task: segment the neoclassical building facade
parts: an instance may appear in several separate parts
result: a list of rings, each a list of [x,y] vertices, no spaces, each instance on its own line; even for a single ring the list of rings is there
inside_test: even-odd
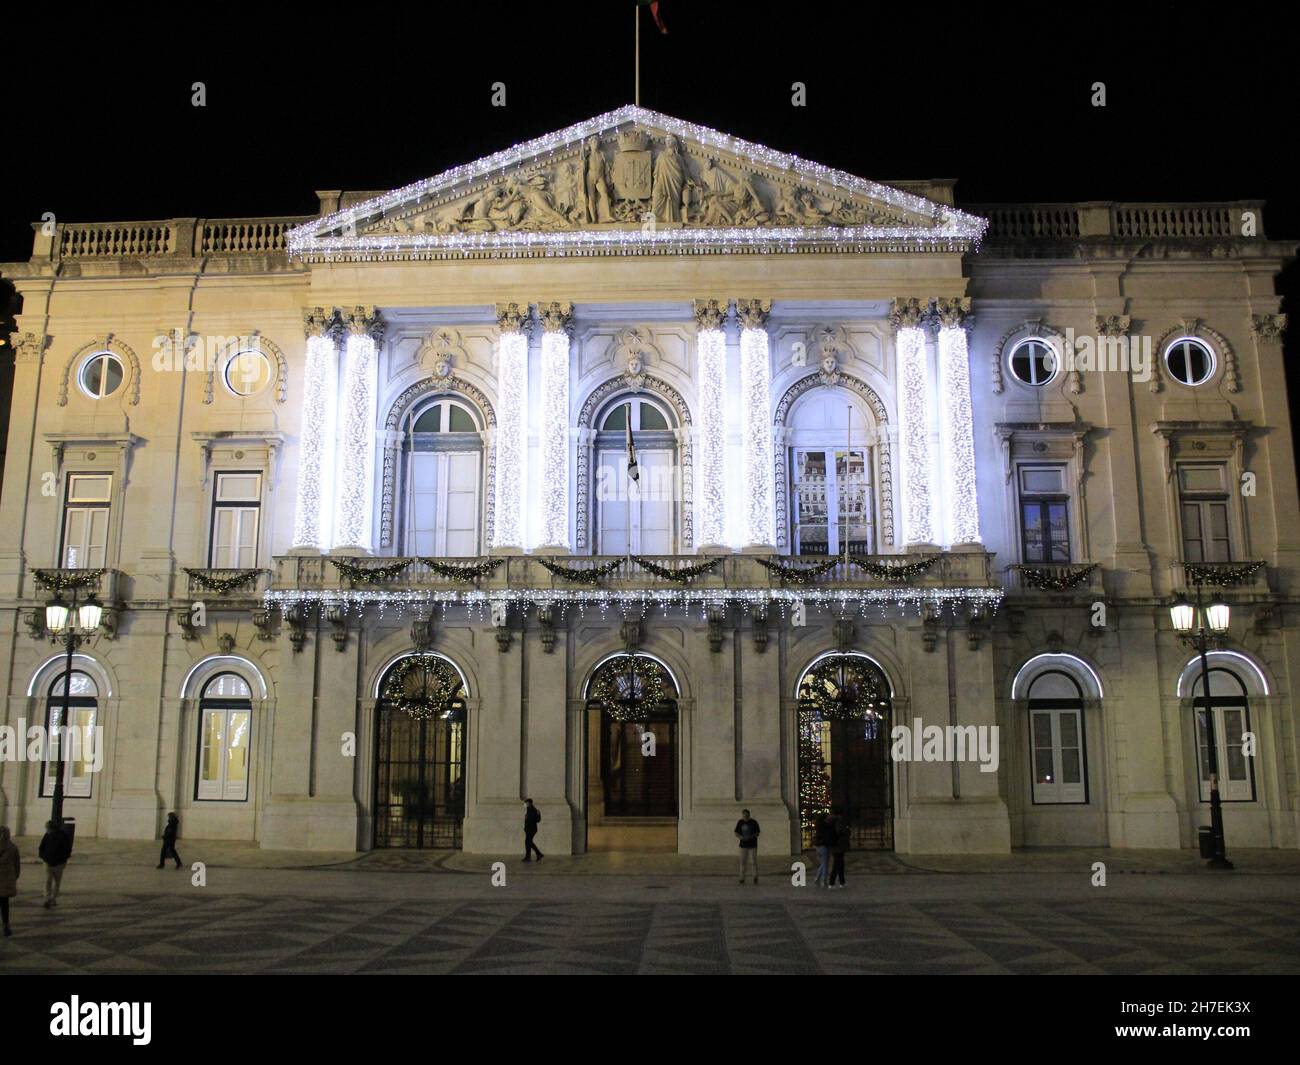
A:
[[[275,848],[457,847],[490,855],[517,850],[525,796],[544,810],[542,844],[557,854],[616,847],[730,854],[740,807],[759,818],[768,850],[796,852],[819,813],[842,809],[858,846],[911,852],[1001,852],[1020,845],[1190,847],[1207,815],[1209,744],[1216,745],[1229,846],[1294,847],[1300,842],[1300,754],[1295,709],[1300,522],[1274,278],[1296,249],[1265,238],[1260,203],[954,206],[951,183],[879,184],[630,106],[389,193],[322,193],[319,217],[37,225],[32,260],[0,267],[20,293],[15,385],[0,510],[0,670],[10,742],[0,763],[0,821],[31,834],[47,820],[57,764],[12,739],[63,720],[100,740],[99,758],[64,762],[65,809],[85,835],[151,839],[174,809],[191,838],[240,839]],[[1232,623],[1210,651],[1208,704],[1198,656],[1170,625],[1170,602],[1196,589],[1228,600]],[[99,597],[105,618],[75,649],[70,678],[43,609],[55,594]]]

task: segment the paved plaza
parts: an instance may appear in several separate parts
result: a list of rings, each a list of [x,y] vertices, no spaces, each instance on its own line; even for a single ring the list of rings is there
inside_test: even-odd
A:
[[[181,856],[205,863],[207,886],[193,887],[191,870],[153,869],[153,850],[142,844],[86,840],[69,866],[59,907],[49,912],[39,906],[43,869],[24,845],[25,867],[13,909],[14,937],[0,941],[0,973],[798,973],[1259,974],[1300,973],[1300,855],[1278,851],[1241,852],[1234,874],[1212,874],[1190,853],[1053,850],[983,858],[918,858],[884,854],[852,855],[848,888],[830,892],[790,886],[790,858],[766,856],[760,885],[737,885],[731,860],[667,855],[554,856],[532,866],[504,857],[506,884],[491,886],[492,857],[448,852],[387,852],[361,856],[265,852],[244,844],[188,842]],[[1091,862],[1107,862],[1108,886],[1091,886]]]

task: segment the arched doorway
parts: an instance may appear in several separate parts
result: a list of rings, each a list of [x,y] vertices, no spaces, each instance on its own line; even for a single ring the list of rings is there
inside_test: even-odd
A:
[[[657,659],[645,653],[622,653],[605,658],[593,671],[585,692],[588,717],[587,774],[588,850],[675,850],[678,812],[678,687],[669,669]]]
[[[376,764],[374,846],[404,848],[461,848],[465,802],[466,712],[464,678],[453,662],[442,656],[426,652],[401,658],[387,670],[380,685],[376,713]]]
[[[892,767],[889,755],[892,714],[889,682],[880,667],[865,655],[850,652],[825,654],[811,664],[800,679],[798,690],[798,761],[800,820],[804,848],[811,846],[813,827],[818,816],[838,810],[848,822],[852,849],[888,850],[893,848]]]

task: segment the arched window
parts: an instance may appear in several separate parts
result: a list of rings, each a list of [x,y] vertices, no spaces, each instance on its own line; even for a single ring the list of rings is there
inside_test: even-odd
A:
[[[1245,736],[1251,729],[1247,690],[1241,679],[1231,670],[1213,667],[1209,671],[1210,692],[1209,707],[1213,715],[1221,801],[1249,802],[1255,800],[1253,758],[1245,753]],[[1193,688],[1196,725],[1196,737],[1200,798],[1203,803],[1210,801],[1209,738],[1206,726],[1206,703],[1202,679],[1199,672],[1195,675]]]
[[[1083,695],[1077,681],[1067,673],[1059,670],[1049,670],[1038,674],[1029,685],[1028,710],[1034,804],[1086,804],[1088,800]]]
[[[466,557],[479,555],[483,446],[478,415],[464,402],[444,396],[410,412],[404,422],[406,458],[406,516],[404,548],[406,554],[434,557]]]
[[[45,724],[47,737],[45,770],[41,778],[41,796],[53,795],[61,746],[64,759],[63,793],[66,798],[91,798],[93,776],[102,766],[103,752],[100,745],[100,733],[96,731],[99,689],[87,673],[73,670],[71,688],[67,694],[69,728],[64,730],[65,673],[60,673],[51,684],[47,694]]]
[[[791,550],[794,555],[834,555],[846,549],[855,554],[870,554],[875,546],[874,461],[874,425],[843,389],[826,387],[814,389],[800,399],[789,418],[789,461],[791,492]]]
[[[246,680],[234,673],[220,673],[205,684],[200,697],[198,765],[195,799],[209,801],[247,801],[248,795],[252,711],[251,692]]]
[[[607,406],[596,422],[596,475],[594,482],[597,522],[595,553],[607,555],[636,554],[663,555],[675,553],[677,454],[677,441],[669,412],[652,399],[636,396],[622,396]],[[629,473],[628,426],[636,459],[635,478]]]

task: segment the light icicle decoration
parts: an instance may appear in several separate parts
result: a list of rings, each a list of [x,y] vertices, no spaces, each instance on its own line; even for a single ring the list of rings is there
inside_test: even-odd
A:
[[[744,460],[745,542],[747,546],[774,545],[774,489],[769,336],[765,325],[771,301],[737,300],[737,313],[743,327],[740,342],[741,368],[742,438]]]
[[[336,347],[329,333],[330,321],[321,307],[304,313],[304,325],[307,335],[295,508],[293,546],[302,549],[321,549],[328,544],[330,519],[333,512],[333,451],[337,369]]]
[[[938,300],[937,310],[940,326],[938,338],[940,419],[940,434],[947,523],[946,544],[979,544],[980,536],[968,351],[966,327],[969,323],[969,300]]]
[[[552,303],[539,306],[539,313],[544,329],[541,348],[541,406],[539,432],[540,470],[538,489],[541,506],[541,543],[544,547],[571,551],[569,531],[569,364],[570,342],[568,331],[572,310],[569,304]]]
[[[358,307],[344,319],[350,333],[346,341],[343,378],[343,405],[338,446],[338,489],[335,504],[335,524],[332,540],[333,546],[369,550],[371,545],[371,520],[373,496],[376,406],[376,355],[375,332],[377,321],[373,311]]]
[[[497,308],[502,331],[498,342],[497,363],[498,406],[497,410],[495,510],[494,547],[523,548],[525,544],[527,433],[527,338],[522,330],[528,308],[521,309],[515,304]]]
[[[896,329],[896,348],[899,365],[900,408],[904,518],[904,541],[906,545],[935,543],[935,536],[931,514],[931,473],[932,457],[929,445],[929,411],[925,337],[921,322],[922,309],[917,300],[897,301],[890,318]]]
[[[697,394],[698,399],[696,496],[698,541],[701,545],[717,546],[728,544],[726,500],[726,343],[722,323],[727,311],[725,301],[696,301],[698,365]]]

